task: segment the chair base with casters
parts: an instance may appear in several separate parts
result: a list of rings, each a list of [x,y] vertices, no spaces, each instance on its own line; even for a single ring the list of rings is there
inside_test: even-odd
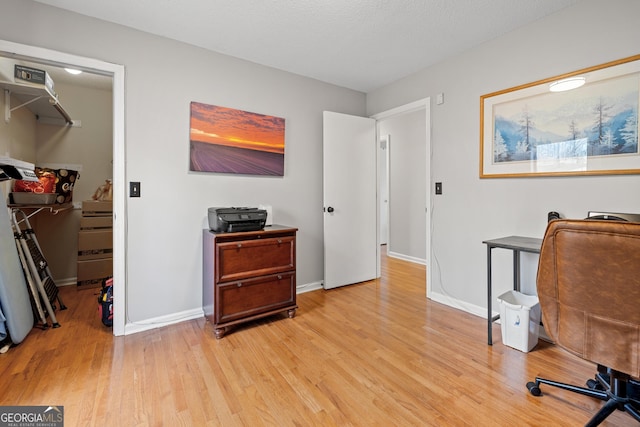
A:
[[[640,222],[628,222],[616,220],[568,220],[556,219],[548,223],[540,250],[536,282],[536,288],[546,333],[557,347],[598,366],[597,374],[583,388],[538,377],[526,386],[535,397],[542,394],[540,387],[544,384],[595,398],[604,402],[586,426],[597,426],[615,411],[625,412],[633,419],[640,423],[640,309],[640,228]]]
[[[585,426],[587,427],[596,426],[603,422],[606,418],[616,410],[620,410],[626,412],[636,420],[640,422],[640,381],[632,379],[629,375],[598,365],[598,372],[593,379],[587,380],[586,387],[580,387],[547,379],[536,377],[535,382],[528,382],[526,386],[530,393],[535,396],[541,396],[540,384],[545,384],[598,399],[606,402],[604,406],[593,416]]]

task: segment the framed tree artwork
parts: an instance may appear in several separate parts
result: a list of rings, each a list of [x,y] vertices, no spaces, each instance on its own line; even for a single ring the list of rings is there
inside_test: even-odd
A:
[[[638,140],[638,123],[640,92],[640,55],[619,60],[485,95],[480,98],[480,178],[546,176],[624,174],[640,174],[640,154]],[[557,91],[564,85],[568,85],[570,90]]]

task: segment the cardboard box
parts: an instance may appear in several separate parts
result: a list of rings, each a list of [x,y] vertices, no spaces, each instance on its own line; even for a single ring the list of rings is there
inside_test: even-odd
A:
[[[112,257],[100,259],[83,261],[77,261],[77,286],[100,286],[103,280],[113,275],[113,266]]]
[[[28,83],[33,85],[46,87],[50,92],[54,93],[54,83],[51,77],[46,71],[34,68],[16,64],[14,67],[14,78],[19,82]]]
[[[82,202],[82,216],[112,216],[112,212],[113,210],[112,205],[112,201],[101,201],[87,200]]]
[[[113,252],[113,244],[112,229],[104,229],[102,230],[81,230],[78,234],[78,260],[86,260],[111,257]]]
[[[81,217],[80,222],[80,226],[81,230],[97,230],[112,229],[112,216],[88,216],[86,217]]]

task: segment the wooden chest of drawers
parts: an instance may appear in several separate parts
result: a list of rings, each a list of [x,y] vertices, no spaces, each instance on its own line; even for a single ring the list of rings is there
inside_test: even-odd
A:
[[[213,325],[216,338],[222,338],[230,326],[287,311],[289,318],[293,318],[297,309],[296,300],[296,228],[274,225],[259,231],[224,233],[215,233],[207,229],[203,231],[203,309],[206,317]]]

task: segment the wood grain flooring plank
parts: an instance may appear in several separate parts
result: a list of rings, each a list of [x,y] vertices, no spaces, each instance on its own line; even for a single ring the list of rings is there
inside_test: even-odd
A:
[[[581,385],[595,374],[595,366],[543,341],[527,354],[501,344],[499,325],[494,325],[494,346],[486,346],[486,319],[426,299],[425,266],[383,256],[381,279],[326,291],[318,290],[298,295],[299,310],[293,319],[278,315],[238,326],[216,341],[211,325],[202,318],[117,338],[98,319],[95,289],[61,288],[61,295],[69,309],[56,313],[62,328],[44,330],[34,329],[21,344],[0,355],[0,405],[64,405],[66,426],[100,426],[115,424],[131,426],[463,426],[582,426],[603,403],[566,391],[545,387],[541,398],[531,396],[524,385],[538,375]],[[637,426],[627,414],[616,412],[602,426]]]

